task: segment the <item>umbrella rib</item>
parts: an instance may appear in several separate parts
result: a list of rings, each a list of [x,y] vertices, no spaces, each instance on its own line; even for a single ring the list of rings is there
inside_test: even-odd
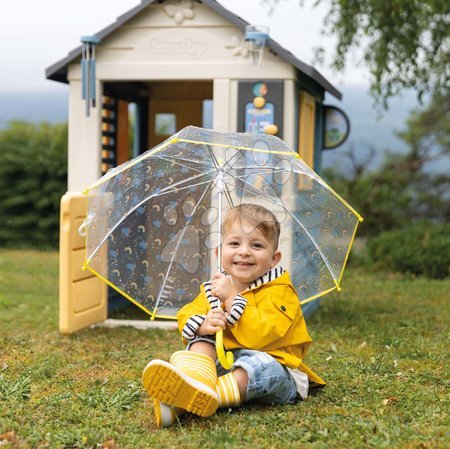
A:
[[[231,208],[235,207],[234,206],[230,193],[228,189],[228,187],[225,182],[224,185],[226,192],[224,192],[225,195],[228,203]],[[216,158],[213,152],[212,147],[211,149],[209,145],[206,145],[213,161],[216,166],[215,168],[217,172],[217,170],[220,166],[219,162]]]
[[[286,171],[286,169],[282,168],[278,169],[272,168],[268,168],[264,170],[266,171],[256,172],[252,172],[251,174],[235,175],[234,175],[237,179],[242,180],[247,177],[251,176],[268,174],[268,173],[272,172],[272,174]],[[256,166],[254,167],[247,167],[240,169],[232,169],[235,170],[246,170],[256,168]],[[261,168],[263,167],[258,167]]]
[[[174,188],[199,178],[203,176],[208,176],[212,174],[215,170],[212,170],[208,172],[203,172],[197,175],[195,175],[185,179],[166,187],[158,192],[158,195],[166,193],[167,191],[170,192],[174,190]],[[189,185],[192,186],[192,184]]]
[[[158,158],[166,162],[171,162],[175,164],[173,165],[178,165],[177,167],[173,166],[168,169],[165,173],[168,174],[177,173],[181,171],[180,167],[182,167],[187,168],[187,169],[196,173],[202,173],[205,171],[203,170],[199,170],[198,168],[194,168],[187,165],[182,164],[177,161],[169,159],[170,158]]]
[[[255,165],[251,166],[246,165],[245,167],[235,168],[235,166],[239,161],[238,157],[242,156],[243,157],[245,162],[245,157],[241,149],[235,153],[231,159],[226,162],[229,166],[228,165],[227,170],[244,170],[258,168],[263,168],[259,165]],[[232,162],[235,157],[236,161],[231,165],[230,163]],[[274,169],[268,168],[267,170],[276,170]],[[278,169],[281,170],[285,170],[283,169]]]
[[[157,193],[154,193],[147,197],[142,200],[132,208],[124,215],[121,218],[111,229],[109,233],[106,234],[99,244],[92,253],[88,260],[87,259],[86,264],[88,264],[99,250],[104,243],[109,237],[126,218],[130,215],[143,204],[155,196],[159,196],[163,194],[172,191],[167,188]],[[171,189],[176,186],[198,178],[202,176],[206,176],[212,173],[214,170],[209,173],[203,173],[199,175],[193,176],[186,180],[181,181],[171,186],[170,185]],[[211,182],[210,180],[206,181],[207,182]],[[192,185],[188,186],[191,187]]]
[[[190,166],[179,163],[179,161],[190,162],[206,168],[212,168],[210,164],[202,163],[200,163],[196,161],[184,158],[177,157],[176,159],[158,155],[157,158],[163,160],[177,163],[177,164],[195,171],[201,171],[197,168],[194,168]]]
[[[243,180],[241,180],[243,183],[252,188],[260,194],[271,201],[273,203],[277,205],[282,207],[295,221],[305,232],[319,253],[328,269],[335,283],[337,283],[337,279],[334,274],[329,264],[327,259],[310,234],[300,221],[296,218],[294,214],[281,203],[281,204],[275,200],[269,195],[267,193]],[[255,193],[250,190],[242,189],[250,193]],[[230,173],[231,177],[235,177],[235,176]]]
[[[167,270],[161,287],[158,294],[155,305],[153,309],[152,316],[155,316],[158,306],[161,300],[162,295],[164,291],[165,286],[174,262],[175,256],[187,230],[188,226],[186,225],[183,230],[177,242],[170,261],[169,266]],[[203,200],[211,186],[210,182],[205,189],[202,195],[195,206],[191,216],[195,215],[196,212]]]
[[[189,184],[189,185],[178,188],[177,188],[170,190],[166,190],[163,192],[159,192],[157,196],[162,196],[167,194],[176,193],[183,190],[188,189],[199,186],[209,183],[211,184],[213,181],[212,179],[208,179],[208,180],[193,184]]]
[[[229,164],[229,169],[233,169],[234,165],[239,161],[239,157],[243,157],[245,162],[245,157],[242,151],[243,150],[238,150],[232,157],[231,159],[227,161],[228,166]],[[233,163],[233,165],[231,165],[231,161],[232,162],[234,158],[236,158],[236,162]]]
[[[220,167],[220,165],[214,154],[210,145],[206,144],[204,145],[207,147],[208,151],[209,152],[216,169],[219,167]]]
[[[225,196],[229,205],[230,208],[234,208],[234,204],[232,200],[232,198],[229,190],[228,187],[227,183],[225,181],[224,185],[225,189]]]

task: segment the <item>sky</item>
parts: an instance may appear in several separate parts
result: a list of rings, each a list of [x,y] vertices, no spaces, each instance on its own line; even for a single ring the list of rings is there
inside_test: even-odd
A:
[[[45,79],[45,69],[66,56],[68,52],[80,45],[80,36],[93,34],[114,22],[116,18],[139,4],[139,0],[25,0],[14,2],[5,0],[0,5],[0,90],[47,90],[64,89],[64,85]],[[313,48],[320,45],[325,47],[331,56],[334,43],[334,39],[320,35],[320,31],[325,12],[323,6],[312,8],[313,0],[308,1],[304,7],[300,7],[298,0],[282,0],[273,13],[269,16],[269,8],[259,0],[220,0],[223,6],[252,24],[269,26],[271,37],[305,63],[312,64]],[[367,72],[351,63],[344,74],[337,74],[326,67],[315,67],[339,89],[352,85],[367,85]]]
[[[45,69],[64,58],[72,50],[80,45],[80,36],[92,35],[115,22],[118,17],[140,4],[140,0],[24,0],[19,1],[3,0],[0,4],[0,128],[13,118],[37,120],[63,121],[67,116],[68,85],[45,79]],[[370,146],[376,146],[378,162],[382,160],[384,148],[405,152],[406,146],[395,134],[395,130],[402,129],[406,118],[417,103],[414,92],[394,99],[389,110],[380,119],[373,107],[373,99],[368,95],[369,85],[369,75],[365,67],[354,65],[355,54],[349,57],[345,72],[336,73],[327,66],[314,63],[314,47],[324,47],[330,61],[333,54],[335,38],[321,34],[326,10],[325,5],[313,6],[316,0],[306,0],[301,8],[298,0],[281,0],[273,13],[269,16],[269,7],[261,0],[218,0],[224,7],[253,25],[267,25],[272,38],[302,61],[313,66],[344,95],[341,102],[327,93],[325,100],[327,104],[338,105],[350,116],[351,134],[347,142],[335,150],[324,153],[323,160],[324,165],[334,166],[351,145],[357,147],[359,153],[364,154]],[[50,102],[50,93],[54,101]]]

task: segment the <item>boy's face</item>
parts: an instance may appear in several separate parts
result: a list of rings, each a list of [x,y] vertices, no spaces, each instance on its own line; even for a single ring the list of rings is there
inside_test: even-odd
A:
[[[275,250],[273,241],[269,240],[254,226],[248,223],[237,220],[228,225],[224,232],[224,238],[222,246],[222,266],[231,277],[236,288],[241,291],[247,288],[252,282],[260,277],[277,264],[281,257],[281,253]]]

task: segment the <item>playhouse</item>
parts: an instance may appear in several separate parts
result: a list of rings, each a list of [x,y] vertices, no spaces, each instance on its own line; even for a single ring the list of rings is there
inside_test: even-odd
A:
[[[224,131],[276,134],[292,148],[296,148],[304,161],[316,170],[320,170],[321,153],[325,147],[326,109],[324,98],[326,91],[340,100],[341,94],[315,69],[299,60],[269,37],[266,41],[257,68],[245,32],[248,23],[213,0],[171,1],[143,0],[139,5],[122,15],[112,24],[91,36],[90,42],[95,46],[95,68],[89,81],[90,97],[86,98],[84,75],[84,47],[80,46],[46,70],[46,78],[69,84],[68,191],[61,200],[60,291],[60,331],[68,333],[107,318],[107,287],[89,272],[83,272],[84,240],[77,232],[85,216],[85,199],[82,192],[108,170],[153,147],[187,125],[192,125]]]

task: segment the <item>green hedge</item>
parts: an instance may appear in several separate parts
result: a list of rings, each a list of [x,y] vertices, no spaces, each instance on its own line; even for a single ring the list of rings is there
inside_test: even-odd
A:
[[[67,189],[67,125],[43,123],[37,124],[20,121],[13,121],[8,124],[7,128],[0,131],[0,246],[7,247],[33,247],[43,249],[57,247],[59,236],[59,205],[60,199]]]
[[[433,278],[444,278],[450,275],[450,224],[431,224],[422,222],[404,229],[382,233],[368,241],[368,251],[371,258],[376,264],[390,270],[427,276]]]

